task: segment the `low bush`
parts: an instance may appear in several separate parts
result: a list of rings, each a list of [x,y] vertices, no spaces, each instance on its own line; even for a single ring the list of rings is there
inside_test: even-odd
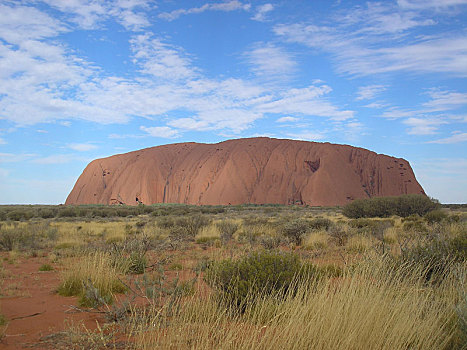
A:
[[[330,226],[331,228],[332,222],[332,221],[326,218],[315,218],[317,219],[313,219],[309,224],[310,229],[315,230],[328,230]]]
[[[283,235],[295,243],[295,244],[300,245],[304,236],[310,229],[310,223],[303,219],[297,219],[287,223],[283,226],[282,231]]]
[[[217,289],[222,295],[224,300],[237,307],[244,310],[248,303],[254,302],[255,298],[265,295],[270,295],[276,293],[287,293],[288,289],[298,285],[298,281],[308,278],[318,277],[320,270],[310,264],[304,264],[296,254],[277,252],[279,251],[261,251],[252,253],[236,261],[230,260],[226,260],[214,263],[206,270],[205,279],[209,284]]]
[[[444,211],[440,210],[433,210],[435,211],[428,212],[428,213],[424,215],[424,219],[429,223],[431,224],[436,223],[440,223],[448,218],[448,216]]]
[[[402,250],[402,254],[400,259],[403,264],[412,264],[425,267],[424,278],[428,281],[432,281],[437,282],[443,279],[451,265],[457,262],[462,262],[467,260],[467,237],[463,236],[458,236],[451,238],[437,236],[433,236],[428,238],[426,242],[423,243],[419,242],[413,246]]]
[[[415,214],[422,216],[431,211],[440,207],[439,203],[424,195],[404,195],[396,197],[376,197],[368,199],[362,199],[356,200],[346,205],[343,209],[343,214],[350,218],[383,217],[388,217],[394,215],[405,217]]]
[[[220,237],[223,242],[227,242],[231,240],[236,231],[238,230],[239,226],[237,223],[231,220],[225,220],[218,222],[216,225],[220,233]]]
[[[43,272],[48,271],[53,271],[53,267],[49,264],[44,264],[39,267],[39,271]]]

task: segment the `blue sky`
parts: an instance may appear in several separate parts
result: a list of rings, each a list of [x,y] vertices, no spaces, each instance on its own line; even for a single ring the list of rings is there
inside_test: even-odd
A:
[[[411,164],[419,181],[428,194],[446,203],[467,203],[467,0],[333,1],[164,1],[126,0],[101,1],[82,0],[0,0],[0,203],[63,203],[87,163],[97,158],[163,144],[190,141],[211,143],[233,138],[263,136],[348,144],[407,159]]]

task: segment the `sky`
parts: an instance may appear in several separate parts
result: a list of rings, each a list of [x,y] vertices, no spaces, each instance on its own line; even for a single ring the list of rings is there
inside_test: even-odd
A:
[[[234,138],[263,136],[353,145],[408,160],[426,193],[444,203],[467,203],[467,0],[336,1],[331,0],[295,1],[257,1],[229,0],[224,1],[68,0],[0,0],[0,204],[62,204],[85,167],[93,159],[164,144],[194,141],[212,143]]]

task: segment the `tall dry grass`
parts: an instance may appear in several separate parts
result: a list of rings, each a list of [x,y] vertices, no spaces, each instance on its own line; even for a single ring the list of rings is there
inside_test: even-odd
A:
[[[111,303],[112,299],[113,293],[120,293],[125,291],[124,285],[120,282],[119,277],[120,272],[126,268],[126,266],[121,266],[112,259],[111,255],[105,252],[95,252],[80,257],[79,260],[76,258],[71,258],[65,262],[65,268],[61,275],[62,281],[58,289],[59,294],[66,296],[79,296],[81,304],[86,306],[88,302],[86,294],[86,287],[92,285],[99,293],[106,302]]]
[[[196,295],[181,303],[181,309],[173,315],[158,309],[153,309],[153,317],[143,323],[134,321],[133,329],[138,349],[331,349],[339,350],[382,349],[392,350],[404,349],[445,349],[452,345],[456,338],[455,306],[459,300],[459,274],[463,274],[465,283],[466,265],[449,274],[440,285],[435,288],[425,283],[420,272],[423,267],[409,266],[390,267],[384,262],[363,264],[351,273],[347,272],[342,278],[325,280],[299,286],[297,295],[290,294],[283,300],[270,296],[264,296],[243,314],[233,312],[213,294]]]

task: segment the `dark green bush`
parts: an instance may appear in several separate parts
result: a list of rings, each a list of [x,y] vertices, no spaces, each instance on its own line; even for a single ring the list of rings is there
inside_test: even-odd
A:
[[[415,214],[422,216],[431,211],[440,207],[439,203],[424,195],[404,195],[396,197],[376,197],[368,199],[362,199],[356,200],[346,205],[343,209],[343,214],[350,218],[381,217],[388,217],[394,215],[405,217]]]
[[[434,210],[424,215],[425,220],[429,223],[431,224],[436,223],[440,223],[448,218],[448,216],[444,211],[440,210]]]
[[[418,243],[414,246],[407,249],[403,249],[401,257],[401,262],[406,263],[417,264],[425,268],[424,277],[427,281],[439,281],[445,276],[452,263],[465,261],[467,258],[467,237],[461,236],[457,236],[453,238],[445,238],[438,236],[432,236],[424,243]]]
[[[310,223],[307,221],[303,219],[297,219],[287,223],[283,226],[282,231],[283,235],[291,240],[298,245],[300,245],[304,235],[310,230]]]
[[[309,224],[310,228],[313,230],[320,230],[325,229],[323,230],[328,230],[331,225],[332,225],[332,221],[326,218],[315,218],[317,219],[313,219]]]
[[[206,271],[205,279],[208,283],[219,291],[227,302],[244,310],[248,303],[254,301],[254,299],[262,295],[268,295],[279,292],[287,292],[290,287],[294,286],[294,280],[299,279],[317,277],[320,270],[309,264],[302,263],[297,255],[289,253],[285,253],[274,251],[262,251],[252,253],[236,261],[228,260],[212,263]]]
[[[27,220],[31,219],[34,215],[32,211],[25,209],[18,209],[8,212],[6,216],[8,220],[17,221]]]
[[[216,225],[220,233],[221,241],[226,242],[230,241],[237,230],[238,230],[239,226],[236,222],[225,220],[218,222]]]
[[[207,217],[203,215],[193,215],[179,218],[175,221],[175,225],[179,226],[184,228],[188,236],[193,237],[195,237],[198,232],[205,226],[206,226],[210,223],[210,219]]]

